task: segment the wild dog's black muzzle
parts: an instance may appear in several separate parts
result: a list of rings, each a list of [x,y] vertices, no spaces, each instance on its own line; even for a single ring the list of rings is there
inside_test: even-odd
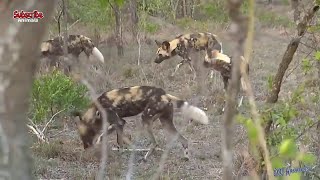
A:
[[[154,62],[158,64],[162,62],[164,59],[165,58],[159,57],[155,59]]]

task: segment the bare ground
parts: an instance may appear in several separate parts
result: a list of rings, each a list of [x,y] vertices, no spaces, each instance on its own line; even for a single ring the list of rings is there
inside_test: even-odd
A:
[[[101,70],[87,72],[86,77],[96,89],[98,93],[118,87],[136,85],[153,85],[162,87],[168,92],[182,98],[202,108],[207,106],[211,124],[206,126],[190,124],[186,121],[182,120],[179,114],[175,114],[174,121],[179,132],[189,140],[191,160],[187,161],[182,160],[183,154],[182,146],[177,142],[170,151],[161,174],[161,179],[222,179],[222,162],[220,157],[222,120],[221,110],[223,93],[221,80],[218,75],[213,79],[207,79],[202,90],[198,88],[198,81],[192,81],[192,75],[186,65],[181,68],[173,80],[168,77],[180,59],[176,57],[157,65],[153,63],[156,47],[154,43],[150,45],[143,44],[141,48],[141,66],[137,66],[138,54],[138,49],[135,44],[125,46],[125,56],[120,59],[116,57],[116,48],[102,43],[99,48],[105,56],[106,62],[104,66],[98,65]],[[99,163],[99,150],[83,151],[81,143],[72,121],[70,121],[68,130],[56,129],[52,128],[49,133],[50,140],[54,146],[49,148],[34,144],[35,166],[35,173],[39,178],[52,179],[92,179],[97,171]],[[250,66],[250,76],[254,89],[255,98],[259,107],[265,101],[267,89],[267,80],[269,75],[274,75],[289,41],[282,29],[274,28],[257,28],[254,43],[253,57]],[[235,151],[234,156],[236,160],[235,167],[235,174],[239,176],[244,175],[247,168],[253,167],[249,160],[245,162],[242,158],[247,150],[245,128],[236,122],[234,133]],[[130,152],[120,152],[108,150],[107,173],[111,179],[124,179],[127,173],[130,156]],[[150,157],[147,162],[139,162],[139,158],[143,157],[143,152],[137,152],[134,159],[132,172],[134,179],[150,179],[158,167],[162,152],[157,152]],[[147,148],[150,142],[140,130],[140,116],[127,118],[128,122],[125,133],[131,136],[138,147]],[[285,82],[280,95],[281,99],[286,98],[302,80],[302,72],[298,67]],[[172,27],[162,31],[155,36],[150,36],[150,39],[158,38],[169,39],[182,32],[178,27]],[[156,122],[154,126],[154,131],[160,146],[164,149],[166,141],[160,123]],[[217,34],[222,38],[225,54],[232,54],[230,47],[230,41],[226,41],[226,32],[218,30],[211,32]],[[244,114],[248,114],[248,106],[246,100],[239,111]],[[109,139],[109,149],[115,142],[115,136],[113,133]],[[297,56],[292,64],[290,68],[294,68],[297,61]],[[199,55],[199,59],[201,63],[203,55]],[[208,70],[201,69],[205,74]],[[298,53],[303,56],[302,52]]]

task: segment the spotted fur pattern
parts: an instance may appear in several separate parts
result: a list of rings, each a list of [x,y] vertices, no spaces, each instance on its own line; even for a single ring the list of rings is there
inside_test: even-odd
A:
[[[223,79],[224,85],[224,89],[226,90],[228,86],[228,83],[231,78],[232,66],[232,57],[230,57],[217,51],[218,50],[213,50],[208,54],[206,55],[204,63],[203,63],[205,67],[212,68],[220,72],[221,75]],[[245,66],[245,68],[244,68],[246,72],[243,72],[241,68],[241,70],[240,75],[242,88],[245,89],[246,89],[245,83],[244,82],[242,77],[241,79],[241,75],[244,73],[249,73],[249,65],[242,55],[240,64],[241,66]]]
[[[194,68],[191,63],[191,59],[190,54],[193,51],[197,51],[206,50],[209,48],[218,50],[220,53],[222,50],[222,45],[217,36],[213,34],[207,32],[205,33],[197,33],[185,34],[176,36],[176,38],[170,41],[162,41],[164,42],[155,41],[158,47],[156,55],[157,56],[154,61],[156,63],[161,63],[161,62],[170,58],[176,55],[180,56],[183,60],[177,64],[177,65],[173,74],[173,76],[176,72],[183,64],[188,63],[189,66],[192,71],[194,71]]]
[[[177,136],[179,141],[181,142],[185,150],[185,157],[188,157],[188,143],[186,139],[178,133],[173,123],[173,116],[174,108],[180,109],[184,117],[189,120],[193,120],[201,124],[208,124],[208,118],[203,110],[191,105],[187,102],[167,93],[161,88],[150,86],[134,86],[130,87],[126,87],[109,91],[102,94],[98,99],[101,105],[107,110],[109,124],[119,127],[118,130],[118,138],[123,135],[123,130],[124,122],[123,118],[128,117],[135,116],[141,113],[142,122],[143,126],[152,142],[152,148],[157,145],[155,138],[152,132],[152,125],[155,120],[159,118],[165,130],[167,130],[168,140],[171,140],[173,136]],[[93,104],[83,115],[80,115],[81,123],[78,123],[78,131],[79,133],[85,148],[87,148],[93,145],[93,141],[101,130],[101,117],[97,107]]]
[[[91,39],[85,36],[81,35],[69,35],[68,38],[68,54],[70,54],[76,58],[77,59],[82,52],[84,52],[88,58],[92,56],[94,56],[98,60],[102,62],[104,62],[104,58],[101,52],[96,48]],[[63,50],[63,45],[64,41],[62,36],[59,36],[52,39],[42,42],[41,47],[41,56],[50,58],[53,62],[58,57],[64,55]]]

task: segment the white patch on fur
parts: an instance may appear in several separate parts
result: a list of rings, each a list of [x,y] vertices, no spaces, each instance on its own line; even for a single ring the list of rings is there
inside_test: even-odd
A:
[[[104,57],[100,51],[99,52],[98,48],[94,47],[92,51],[93,56],[97,58],[97,59],[103,63],[104,63]]]
[[[223,61],[227,63],[231,63],[230,57],[222,53],[218,53],[216,57],[215,58],[215,59]]]
[[[49,46],[51,45],[47,42],[43,42],[42,44],[41,42],[41,52],[44,52],[49,51]]]
[[[222,53],[223,55],[222,43],[221,41],[220,43],[221,49],[220,53]]]
[[[187,118],[195,121],[202,124],[208,124],[209,122],[208,118],[205,112],[197,107],[190,105],[186,102],[185,101],[181,108],[182,115]]]

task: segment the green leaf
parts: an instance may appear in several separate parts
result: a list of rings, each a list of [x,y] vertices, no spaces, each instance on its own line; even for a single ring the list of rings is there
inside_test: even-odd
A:
[[[281,156],[290,158],[295,156],[297,151],[297,148],[292,139],[286,139],[284,140],[283,140],[280,146],[279,151],[279,152]]]
[[[294,173],[291,173],[288,177],[289,180],[300,180],[301,173],[296,172],[292,172]]]
[[[118,6],[122,6],[123,5],[125,1],[123,0],[115,0],[115,2]]]
[[[316,51],[315,55],[315,59],[318,61],[320,61],[320,51]]]
[[[257,139],[258,135],[258,132],[254,124],[253,125],[253,121],[250,119],[249,118],[246,122],[246,126],[248,131],[248,136],[249,138],[252,142],[254,144],[257,142],[258,138]]]
[[[314,163],[316,160],[316,159],[315,155],[308,153],[300,153],[297,158],[299,160],[306,164],[310,164],[309,165]]]
[[[282,117],[281,117],[276,121],[282,126],[286,126],[286,122],[284,118]]]
[[[235,116],[237,122],[242,123],[240,124],[244,124],[246,121],[246,119],[243,115],[239,114],[237,116],[236,114],[236,118]]]
[[[311,61],[309,59],[305,58],[303,59],[302,60],[302,68],[305,74],[306,72],[307,74],[308,70],[309,72],[312,67]]]
[[[283,168],[284,167],[284,163],[283,162],[281,159],[282,158],[276,157],[272,159],[271,162],[273,169],[278,168]]]
[[[271,75],[270,74],[267,78],[267,82],[269,90],[270,89],[272,89],[273,81],[274,81],[274,77]]]
[[[103,7],[107,7],[108,5],[108,0],[98,0],[101,6]]]

